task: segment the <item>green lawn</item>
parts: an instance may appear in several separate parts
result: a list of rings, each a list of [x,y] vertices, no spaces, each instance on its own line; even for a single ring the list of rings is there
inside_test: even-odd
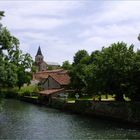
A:
[[[108,95],[106,99],[106,95],[101,95],[101,101],[115,101],[114,95]],[[82,97],[77,100],[93,100],[98,101],[99,100],[99,96],[92,97],[88,96],[84,96],[86,97]],[[76,98],[68,98],[67,101],[70,102],[75,102]],[[131,100],[127,97],[124,97],[125,101],[129,101]]]

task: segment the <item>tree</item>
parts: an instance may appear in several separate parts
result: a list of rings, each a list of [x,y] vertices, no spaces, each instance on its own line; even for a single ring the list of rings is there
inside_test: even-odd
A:
[[[103,90],[104,81],[100,78],[102,78],[100,70],[100,66],[102,65],[102,55],[100,51],[95,51],[91,53],[89,61],[89,65],[86,66],[86,75],[85,79],[87,84],[86,90],[87,94],[92,95],[98,95],[102,90],[103,92],[102,88]]]
[[[89,55],[86,50],[80,50],[75,54],[74,59],[73,65],[75,65],[79,64],[81,60],[85,57]]]
[[[71,78],[71,82],[70,86],[74,89],[77,91],[75,92],[82,93],[82,91],[84,91],[86,86],[85,75],[86,75],[85,70],[85,65],[81,64],[77,64],[76,66],[73,66],[69,73],[69,74]]]
[[[128,97],[133,101],[140,101],[140,85],[139,87],[140,83],[140,52],[139,50],[135,53],[132,65],[132,68],[129,74],[129,90],[126,95]]]
[[[1,20],[3,16],[4,18],[4,12],[2,11],[0,11],[0,20]],[[0,30],[2,26],[2,25],[0,22]]]
[[[5,70],[5,65],[2,55],[0,55],[0,86],[3,86],[6,82],[7,78],[6,77],[7,72]]]
[[[0,17],[3,17],[4,15],[4,11],[0,11]]]
[[[69,61],[64,61],[62,65],[62,68],[66,70],[70,70],[72,66],[71,65]]]
[[[134,56],[133,45],[127,46],[127,44],[123,42],[119,43],[119,42],[113,44],[107,48],[103,48],[101,52],[101,56],[100,59],[97,64],[98,69],[96,74],[96,78],[99,79],[100,83],[101,83],[99,89],[100,89],[102,93],[106,93],[115,94],[116,98],[116,100],[121,101],[125,100],[123,98],[124,93],[125,94],[127,94],[129,87],[130,86],[128,78],[130,73],[132,69],[133,59]]]
[[[31,54],[25,53],[27,54],[21,54],[17,57],[19,58],[18,61],[19,59],[17,66],[18,64],[17,71],[17,75],[18,79],[17,84],[19,88],[20,89],[24,84],[25,83],[29,84],[31,79],[32,79],[31,71],[30,73],[29,70],[30,72],[33,68],[32,69],[33,65],[33,61],[30,55]]]
[[[19,44],[20,46],[19,40],[10,33],[7,29],[7,28],[1,26],[0,29],[0,71],[1,69],[0,78],[0,86],[6,87],[10,87],[19,86],[19,88],[25,83],[29,83],[32,77],[30,71],[32,70],[33,62],[32,58],[31,58],[30,54],[26,53],[27,54],[23,54],[21,50],[19,48]],[[2,12],[0,12],[0,17],[1,17],[5,14]]]
[[[122,42],[118,42],[118,43],[111,44],[109,47],[105,48],[103,47],[101,51],[96,51],[92,52],[90,56],[84,51],[79,51],[75,54],[74,58],[74,62],[70,71],[71,80],[71,84],[73,88],[80,92],[84,91],[85,92],[90,95],[110,94],[114,95],[115,93],[115,97],[117,101],[124,101],[123,95],[124,96],[125,95],[135,99],[139,99],[139,88],[139,84],[140,79],[135,77],[139,76],[140,70],[140,53],[137,52],[137,55],[133,50],[133,45],[128,46],[126,43]]]
[[[85,91],[86,87],[86,85],[87,85],[85,80],[86,74],[86,69],[85,69],[88,62],[89,53],[88,55],[87,51],[83,50],[79,50],[75,55],[74,57],[74,61],[71,68],[69,73],[71,78],[71,82],[70,86],[74,89],[79,93],[81,93]]]

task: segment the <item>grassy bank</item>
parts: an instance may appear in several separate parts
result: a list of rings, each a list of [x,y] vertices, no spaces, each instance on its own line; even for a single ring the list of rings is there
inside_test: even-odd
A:
[[[38,92],[39,92],[38,86],[34,85],[29,85],[31,86],[25,86],[20,88],[22,89],[18,90],[18,95],[21,96],[38,96]]]
[[[15,98],[19,97],[23,96],[21,97],[25,96],[29,96],[32,97],[30,96],[37,97],[38,95],[38,91],[39,93],[38,87],[34,85],[29,85],[31,86],[24,86],[20,88],[22,89],[18,89],[18,87],[10,88],[9,87],[3,88],[0,89],[0,97],[3,98]]]

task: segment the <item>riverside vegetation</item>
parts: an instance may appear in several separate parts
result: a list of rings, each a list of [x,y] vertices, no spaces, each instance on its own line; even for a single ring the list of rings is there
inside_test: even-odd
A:
[[[20,89],[25,83],[29,84],[32,77],[31,71],[34,71],[33,62],[32,57],[27,53],[24,54],[20,49],[20,45],[19,40],[10,33],[7,28],[2,26],[2,24],[0,24],[1,25],[0,28],[0,92],[6,92],[10,94],[10,92],[12,97],[14,93],[15,94],[18,92],[15,92],[17,87]],[[0,21],[3,16],[4,18],[4,12],[1,11],[0,14]]]

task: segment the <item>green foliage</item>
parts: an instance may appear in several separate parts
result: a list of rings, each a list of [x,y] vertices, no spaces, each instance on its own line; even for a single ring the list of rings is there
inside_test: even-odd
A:
[[[4,27],[2,27],[0,33],[0,43],[2,47],[1,46],[0,50],[7,50],[9,54],[10,54],[12,50],[16,47],[18,47],[19,43],[18,39],[17,39],[13,36],[12,36],[8,30]]]
[[[29,71],[33,70],[32,65],[33,67],[33,61],[29,53],[23,54],[22,52],[19,48],[20,42],[19,44],[19,40],[10,33],[7,29],[7,28],[0,26],[0,72],[0,87],[13,87],[17,86],[20,88],[24,83],[28,83],[29,84],[32,77],[30,72]],[[2,12],[0,12],[0,17],[1,17],[5,14]]]
[[[140,52],[139,50],[135,53],[132,65],[131,73],[130,71],[129,75],[129,92],[127,92],[126,96],[128,97],[133,101],[140,101],[140,85],[139,87],[140,83]]]
[[[71,81],[71,87],[76,90],[76,92],[82,93],[86,93],[90,95],[97,95],[100,97],[101,94],[108,95],[106,94],[115,95],[115,99],[119,101],[123,101],[124,99],[124,95],[132,100],[136,101],[140,101],[140,87],[139,89],[140,81],[140,51],[134,52],[133,47],[135,46],[131,45],[129,47],[126,43],[122,42],[118,42],[118,43],[111,44],[109,47],[105,48],[103,47],[101,51],[93,51],[90,56],[86,51],[82,50],[77,52],[74,57],[74,61],[72,67],[70,71]]]
[[[130,85],[129,84],[128,78],[132,68],[134,54],[135,54],[133,50],[133,45],[132,45],[128,47],[126,46],[128,45],[122,42],[121,43],[113,44],[107,48],[103,48],[101,52],[101,54],[98,61],[99,63],[96,64],[97,68],[96,75],[96,77],[99,81],[100,82],[96,84],[100,86],[99,87],[98,91],[103,93],[115,94],[116,96],[116,100],[123,100],[123,94],[126,94]],[[100,88],[100,91],[99,90]]]
[[[71,78],[71,82],[70,86],[76,90],[76,92],[81,93],[84,91],[87,84],[85,80],[86,74],[86,70],[85,68],[87,64],[87,62],[89,55],[87,52],[88,51],[82,50],[81,50],[77,52],[74,57],[74,61],[72,65],[72,67],[69,73]]]
[[[69,74],[71,78],[71,82],[70,86],[71,86],[77,91],[75,92],[81,93],[85,86],[86,86],[85,75],[86,77],[85,65],[83,64],[77,64],[76,66],[72,67],[72,68]]]
[[[35,62],[32,63],[31,71],[34,73],[38,72],[37,71],[37,67],[35,66]]]
[[[8,87],[12,87],[16,86],[18,79],[17,80],[17,76],[16,72],[17,74],[17,69],[15,65],[11,63],[8,63],[8,65],[6,65],[6,69],[5,69],[7,73],[6,75],[7,79],[6,77],[6,82]]]
[[[1,18],[2,17],[4,16],[4,11],[0,11],[0,20]]]
[[[0,54],[0,86],[2,86],[5,82],[6,84],[7,77],[6,79],[6,74],[7,74],[5,70],[5,65],[3,60]]]
[[[62,65],[62,68],[66,70],[70,70],[72,66],[71,65],[69,61],[64,61]]]
[[[38,86],[34,85],[30,86],[25,86],[21,87],[21,88],[18,92],[19,96],[37,96],[39,91]]]
[[[49,65],[48,70],[53,70],[53,68],[54,67],[50,66]]]
[[[3,98],[17,98],[18,96],[18,92],[17,88],[1,88],[0,91],[0,97]]]
[[[80,50],[75,54],[74,58],[74,62],[73,65],[75,65],[79,64],[82,59],[87,56],[88,56],[88,54],[86,50]]]

